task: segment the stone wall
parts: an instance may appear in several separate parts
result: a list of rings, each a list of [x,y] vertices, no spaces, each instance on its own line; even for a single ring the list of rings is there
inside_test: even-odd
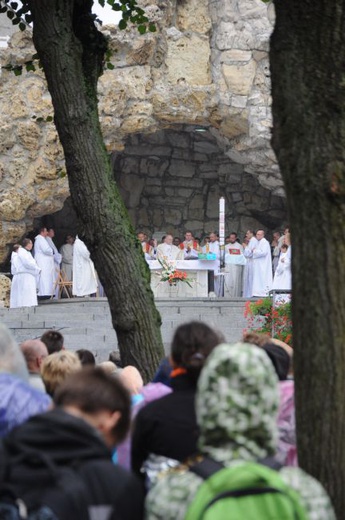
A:
[[[197,236],[201,237],[213,230],[219,229],[219,197],[224,195],[226,203],[226,232],[235,231],[242,234],[249,228],[263,227],[270,229],[280,228],[286,216],[285,199],[274,195],[271,191],[261,186],[255,176],[245,172],[244,165],[231,161],[219,148],[216,138],[206,132],[188,131],[182,126],[173,131],[168,130],[148,135],[137,134],[127,140],[125,151],[113,153],[114,174],[136,230],[140,229],[151,235],[156,231],[170,232],[182,237],[186,229],[191,229]]]
[[[137,193],[126,195],[130,211],[137,221],[151,228],[159,222],[162,206],[153,207],[155,200],[164,199],[162,225],[184,225],[195,220],[195,227],[200,230],[203,219],[215,222],[215,206],[209,201],[216,200],[220,191],[225,191],[235,221],[240,215],[273,225],[282,218],[283,203],[277,200],[284,195],[278,168],[270,144],[270,93],[267,52],[271,23],[267,5],[259,0],[145,0],[149,17],[156,21],[158,32],[140,36],[134,28],[121,32],[110,26],[103,29],[110,39],[110,48],[114,51],[112,59],[115,69],[106,71],[99,81],[99,105],[102,128],[106,145],[110,153],[115,152],[116,175],[125,194],[130,191],[130,175],[138,175]],[[18,77],[2,69],[0,80],[2,95],[0,99],[0,189],[2,193],[0,204],[0,260],[5,258],[8,245],[18,240],[31,229],[34,218],[55,212],[61,208],[69,194],[62,153],[53,123],[46,121],[52,114],[51,101],[42,72],[30,72]],[[188,174],[173,176],[179,157],[170,156],[168,170],[170,177],[174,177],[174,186],[169,185],[168,178],[162,177],[167,186],[159,186],[144,153],[138,169],[134,173],[129,166],[130,160],[134,160],[133,145],[153,138],[153,148],[165,129],[179,134],[182,124],[181,141],[187,128],[199,125],[207,129],[210,149],[217,147],[216,155],[220,163],[210,164],[216,158],[199,150],[199,158],[187,159],[183,168]],[[0,63],[22,63],[34,53],[30,34],[15,33],[6,49],[0,49]],[[181,201],[181,208],[167,207],[171,196]],[[149,154],[162,164],[167,158],[163,152]],[[229,186],[225,188],[223,179],[229,180]],[[187,206],[182,212],[182,199]],[[243,227],[241,219],[236,226]]]

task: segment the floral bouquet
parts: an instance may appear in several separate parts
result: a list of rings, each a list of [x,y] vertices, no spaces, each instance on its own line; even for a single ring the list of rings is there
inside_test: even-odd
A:
[[[161,283],[167,281],[170,286],[176,286],[178,282],[183,282],[187,283],[192,288],[191,282],[193,281],[187,277],[187,273],[177,270],[173,263],[169,263],[165,258],[163,259],[158,259],[159,262],[163,269],[161,273],[159,273]]]

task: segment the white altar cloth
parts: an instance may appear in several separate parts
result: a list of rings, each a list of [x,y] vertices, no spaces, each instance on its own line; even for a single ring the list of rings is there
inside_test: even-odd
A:
[[[148,261],[151,272],[151,287],[155,297],[164,298],[169,298],[208,297],[208,270],[217,271],[218,269],[218,264],[217,260],[213,261],[205,260],[178,260],[174,262],[171,262],[175,268],[181,271],[187,271],[188,277],[191,281],[192,288],[187,283],[179,281],[175,287],[170,287],[169,282],[160,282],[160,272],[163,268],[157,260]]]

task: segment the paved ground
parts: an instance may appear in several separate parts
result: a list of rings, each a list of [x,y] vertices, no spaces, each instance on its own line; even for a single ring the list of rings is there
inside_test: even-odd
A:
[[[0,321],[6,324],[12,331],[18,342],[31,338],[40,337],[43,332],[50,328],[60,330],[64,336],[66,346],[72,350],[80,348],[86,348],[96,353],[98,362],[107,359],[110,351],[117,350],[117,341],[115,333],[112,327],[109,309],[106,298],[76,298],[69,300],[63,300],[44,302],[37,307],[16,309],[0,309]],[[204,321],[222,332],[229,343],[239,340],[246,325],[244,317],[244,311],[245,299],[218,299],[214,300],[197,298],[187,300],[157,299],[156,303],[162,317],[162,335],[164,344],[167,352],[175,329],[180,324],[192,320]]]

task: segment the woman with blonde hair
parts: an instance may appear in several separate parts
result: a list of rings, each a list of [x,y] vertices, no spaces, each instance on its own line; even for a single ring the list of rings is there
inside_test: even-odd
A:
[[[42,364],[41,371],[42,378],[46,388],[47,393],[52,396],[53,396],[57,388],[66,378],[70,374],[79,371],[82,367],[82,366],[77,354],[64,350],[52,354],[45,358]]]

